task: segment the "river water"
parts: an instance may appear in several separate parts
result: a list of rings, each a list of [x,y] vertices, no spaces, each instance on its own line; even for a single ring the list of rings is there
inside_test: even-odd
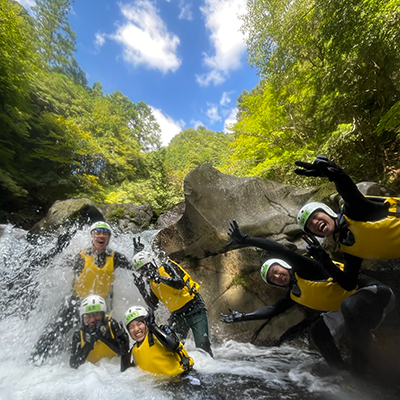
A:
[[[154,376],[132,367],[122,374],[119,369],[119,359],[101,360],[95,365],[87,363],[76,370],[69,368],[69,355],[65,353],[50,359],[41,366],[34,366],[28,362],[31,350],[42,332],[44,326],[52,320],[64,299],[69,293],[73,276],[70,266],[72,258],[83,248],[91,245],[87,231],[78,230],[67,247],[48,262],[34,263],[54,248],[58,237],[49,236],[34,245],[27,242],[26,232],[8,225],[0,225],[0,400],[123,400],[138,399],[142,400],[159,399],[239,399],[307,399],[392,400],[400,398],[400,392],[394,389],[374,384],[364,379],[356,379],[346,372],[338,372],[330,369],[316,352],[300,349],[287,345],[278,348],[254,346],[248,343],[238,343],[222,337],[219,343],[213,343],[214,359],[195,348],[190,335],[185,346],[195,362],[195,371],[192,375],[200,381],[200,385],[191,384],[189,380],[169,379]],[[115,279],[115,297],[112,315],[118,320],[122,320],[125,311],[131,304],[145,305],[133,284],[131,273],[117,269]],[[123,253],[129,258],[133,257],[132,235],[125,234],[112,239],[111,247]],[[158,323],[164,323],[168,316],[166,309],[160,309],[156,315]],[[148,244],[154,232],[142,233],[142,241]]]

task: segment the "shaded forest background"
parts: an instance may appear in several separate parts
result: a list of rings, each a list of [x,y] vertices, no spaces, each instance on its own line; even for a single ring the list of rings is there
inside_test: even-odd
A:
[[[86,197],[98,204],[109,203],[151,204],[156,213],[168,210],[183,198],[183,179],[190,170],[203,163],[210,163],[224,173],[239,176],[257,176],[285,183],[323,185],[318,179],[303,181],[292,173],[294,159],[312,160],[317,154],[325,154],[345,168],[356,181],[367,180],[383,183],[395,192],[400,192],[400,5],[398,0],[248,0],[247,13],[242,18],[250,64],[256,68],[260,78],[258,85],[249,92],[243,91],[237,100],[237,122],[231,126],[231,133],[215,132],[202,127],[186,129],[173,138],[167,147],[161,147],[160,128],[146,102],[134,103],[120,91],[105,94],[99,81],[89,87],[85,75],[74,57],[76,37],[68,22],[71,0],[37,0],[31,16],[14,0],[0,0],[0,223],[9,222],[27,228],[42,217],[55,200]]]

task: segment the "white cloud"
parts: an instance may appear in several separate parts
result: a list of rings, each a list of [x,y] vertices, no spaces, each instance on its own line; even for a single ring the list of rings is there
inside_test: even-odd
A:
[[[129,4],[119,4],[120,9],[125,19],[123,23],[119,26],[115,34],[108,36],[123,45],[123,57],[125,61],[136,66],[142,64],[152,69],[156,69],[160,70],[164,73],[171,71],[175,71],[181,66],[181,61],[177,55],[177,48],[180,43],[179,38],[168,30],[164,22],[159,15],[159,10],[155,8],[154,4],[148,0],[138,0]]]
[[[106,35],[101,33],[96,33],[95,36],[95,44],[98,48],[103,46],[105,42]]]
[[[230,92],[223,92],[220,102],[220,105],[223,106],[227,106],[231,101]]]
[[[237,122],[236,116],[237,112],[238,111],[236,107],[232,109],[228,117],[225,119],[224,124],[224,132],[226,133],[231,131],[230,128],[230,126]]]
[[[169,115],[163,114],[162,110],[155,108],[151,106],[150,107],[156,120],[160,127],[162,144],[163,146],[167,146],[172,138],[177,134],[181,132],[185,125],[185,122],[182,120],[177,121],[173,120]]]
[[[208,108],[206,113],[209,118],[210,118],[212,124],[213,123],[222,119],[218,112],[218,107],[212,104],[209,104],[210,107]]]
[[[193,15],[191,9],[192,5],[191,3],[187,4],[185,4],[185,0],[180,0],[179,2],[180,14],[178,17],[179,19],[192,20],[193,20]]]
[[[207,28],[210,32],[210,40],[214,48],[214,55],[204,54],[204,65],[210,69],[209,72],[196,77],[196,81],[201,85],[205,86],[214,83],[214,85],[221,83],[227,79],[229,71],[238,69],[241,65],[241,59],[246,50],[243,34],[239,30],[242,23],[237,16],[246,12],[246,0],[205,0],[205,5],[200,8],[205,18]]]
[[[25,8],[28,10],[30,10],[31,7],[35,5],[35,0],[15,0],[19,3]]]
[[[202,121],[198,120],[193,120],[193,118],[190,122],[190,124],[195,128],[193,129],[197,129],[200,126],[205,126],[205,125]]]

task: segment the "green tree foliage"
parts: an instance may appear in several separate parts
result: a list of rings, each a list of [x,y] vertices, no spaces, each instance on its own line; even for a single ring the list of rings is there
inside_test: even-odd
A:
[[[257,0],[248,2],[248,12],[243,18],[250,63],[256,67],[260,75],[265,81],[259,91],[245,95],[239,103],[239,109],[243,116],[235,130],[236,164],[251,152],[250,145],[258,151],[250,160],[260,159],[261,168],[251,166],[246,173],[260,173],[266,176],[275,176],[274,164],[278,166],[286,160],[290,163],[298,156],[309,151],[311,157],[323,151],[348,168],[356,178],[382,179],[384,174],[392,164],[399,145],[396,131],[381,123],[381,134],[376,129],[382,118],[395,104],[400,94],[399,76],[400,58],[398,47],[400,40],[400,6],[398,0],[344,0],[328,1],[306,0]],[[255,127],[253,117],[257,114],[264,115],[262,123]],[[289,153],[282,160],[283,150],[277,149],[283,142]],[[279,111],[277,117],[270,112],[274,107]],[[245,120],[254,125],[247,129]],[[361,175],[360,164],[364,167]],[[262,143],[262,136],[267,143]]]
[[[73,54],[75,52],[76,34],[71,28],[69,24],[68,15],[71,10],[71,4],[75,0],[36,0],[36,5],[32,7],[35,17],[35,22],[36,30],[39,40],[39,47],[43,61],[52,69],[63,73],[72,78],[79,84],[86,85],[87,81],[84,73],[79,66]]]

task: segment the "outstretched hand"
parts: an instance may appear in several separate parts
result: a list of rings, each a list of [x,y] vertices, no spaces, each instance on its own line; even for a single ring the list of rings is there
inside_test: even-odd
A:
[[[244,313],[243,313],[229,309],[230,313],[231,314],[223,314],[221,313],[220,317],[220,321],[224,322],[225,323],[233,323],[240,322],[244,320]]]
[[[323,248],[318,240],[315,236],[311,234],[306,234],[308,235],[303,235],[302,238],[307,244],[306,248],[307,250],[308,255],[312,257],[316,260],[320,262],[326,261],[328,258],[330,261],[330,258],[326,251]]]
[[[231,241],[226,245],[229,246],[236,244],[242,244],[247,236],[247,235],[242,232],[239,227],[238,223],[234,219],[230,224],[230,226],[228,232],[227,232],[231,239]]]
[[[340,167],[333,162],[329,161],[327,157],[323,155],[318,155],[314,162],[312,163],[305,162],[298,160],[295,161],[295,165],[302,168],[297,168],[293,171],[299,175],[311,177],[327,177],[330,181],[334,181],[343,171]]]
[[[134,236],[133,240],[134,250],[134,255],[138,253],[144,249],[145,245],[140,242],[140,236],[139,236],[136,242],[136,238]]]

